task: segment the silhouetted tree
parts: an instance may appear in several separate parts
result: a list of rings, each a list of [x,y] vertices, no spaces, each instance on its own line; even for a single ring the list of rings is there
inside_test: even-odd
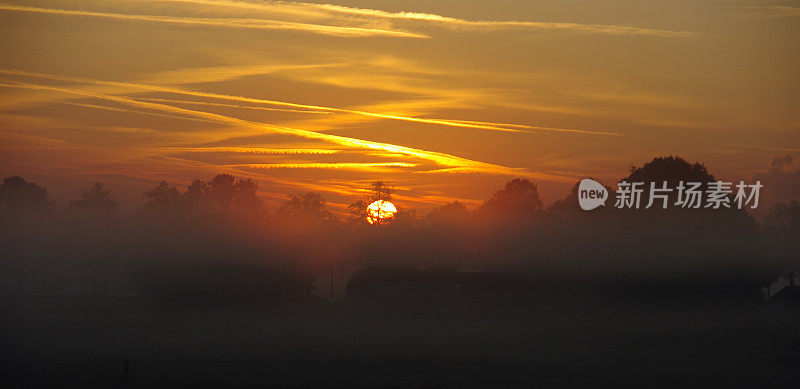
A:
[[[394,224],[409,227],[416,227],[421,226],[422,218],[415,209],[412,209],[404,207],[396,207],[397,209],[393,222]]]
[[[390,201],[394,189],[388,184],[382,180],[377,180],[372,182],[368,188],[369,192],[365,200],[359,200],[348,205],[348,212],[352,221],[359,222],[366,222],[366,208],[372,203],[379,200]]]
[[[623,179],[630,182],[637,181],[647,182],[650,181],[666,181],[671,184],[677,184],[678,181],[685,181],[706,182],[715,181],[714,176],[709,173],[704,165],[698,162],[691,164],[682,158],[675,156],[670,156],[666,157],[657,157],[640,167],[631,166],[629,175]]]
[[[263,209],[263,203],[256,193],[257,185],[252,179],[242,179],[236,180],[234,176],[227,174],[219,174],[207,182],[196,180],[190,184],[184,196],[186,207],[189,213],[196,216],[201,215],[214,215],[220,217],[227,217],[250,218],[261,216]]]
[[[468,225],[471,216],[470,212],[464,204],[458,201],[454,201],[454,202],[446,204],[434,209],[426,215],[425,220],[427,224],[432,225],[452,227],[464,227]]]
[[[0,187],[0,213],[4,213],[10,215],[14,215],[34,213],[48,213],[52,212],[54,205],[52,201],[47,195],[46,189],[32,182],[27,182],[24,178],[17,176],[13,176],[4,178],[3,183]]]
[[[175,186],[171,186],[165,181],[161,181],[148,191],[144,192],[144,196],[146,200],[141,212],[142,215],[150,219],[171,220],[177,220],[185,215],[185,208],[184,199]]]
[[[368,205],[365,200],[359,200],[348,205],[347,209],[351,219],[351,221],[358,222],[364,222],[366,218],[366,209]]]
[[[118,203],[113,199],[109,190],[105,188],[102,183],[97,182],[89,188],[84,190],[80,199],[72,201],[69,206],[71,210],[93,216],[104,217],[116,215],[118,212]]]
[[[308,192],[303,194],[289,194],[287,200],[283,202],[278,210],[278,215],[302,220],[306,222],[314,222],[323,220],[331,216],[325,209],[326,202],[319,193],[312,192]]]
[[[609,211],[607,210],[613,209],[614,201],[614,189],[604,185],[609,194],[609,196],[604,206],[599,207],[591,211],[585,211],[580,208],[578,200],[578,193],[580,182],[579,180],[572,187],[565,198],[556,201],[545,210],[548,214],[557,218],[566,218],[578,216],[586,214],[594,214]]]
[[[211,189],[209,183],[198,179],[196,179],[188,186],[184,195],[185,205],[188,213],[193,216],[198,216],[202,215],[207,216],[213,214],[213,210],[211,196]]]
[[[645,183],[641,197],[641,208],[645,208],[649,201],[650,183],[654,183],[658,189],[665,181],[667,184],[667,188],[673,188],[672,192],[668,193],[668,202],[670,203],[667,209],[674,211],[681,209],[670,206],[677,201],[677,191],[675,190],[681,180],[685,183],[692,182],[699,182],[704,184],[716,181],[715,177],[709,173],[704,165],[698,162],[692,164],[680,157],[674,156],[657,157],[650,161],[639,167],[631,166],[629,175],[619,181],[636,182],[641,182]],[[611,191],[609,196],[610,200],[607,204],[613,205],[613,191]],[[660,204],[654,203],[651,209],[662,209]],[[704,186],[701,190],[705,190]]]
[[[119,238],[116,234],[116,229],[109,225],[102,223],[92,226],[91,223],[81,241],[91,249],[82,255],[80,260],[84,267],[91,272],[92,280],[92,293],[96,296],[103,295],[107,292],[108,278],[118,259],[120,246],[114,241]],[[89,221],[100,222],[115,220],[119,212],[118,204],[112,197],[110,191],[98,182],[82,192],[81,198],[70,203],[69,210],[79,216],[88,218]]]
[[[422,238],[426,240],[425,248],[426,256],[432,259],[432,266],[460,266],[466,262],[474,242],[474,232],[472,228],[472,214],[463,203],[456,201],[436,208],[426,215]]]
[[[213,177],[209,184],[211,199],[213,203],[215,213],[222,215],[228,215],[233,214],[233,201],[236,189],[235,184],[235,177],[228,174],[220,174],[214,177]]]
[[[262,215],[263,208],[263,203],[256,193],[257,189],[257,184],[251,179],[239,179],[234,186],[233,198],[232,202],[234,215],[240,217],[257,217]]]
[[[696,234],[703,230],[711,228],[721,232],[745,234],[757,234],[757,226],[755,221],[746,211],[735,206],[733,200],[733,194],[727,195],[730,206],[717,209],[707,209],[701,204],[700,209],[685,208],[676,205],[679,183],[698,182],[703,184],[699,190],[704,191],[708,189],[707,184],[718,180],[713,175],[709,173],[703,164],[697,162],[692,164],[679,157],[671,156],[667,157],[657,157],[639,168],[631,167],[631,173],[621,180],[632,182],[645,182],[641,197],[640,209],[635,209],[628,216],[642,222],[660,223],[662,228],[668,228],[679,234],[687,235]],[[645,209],[649,202],[649,195],[651,182],[657,188],[661,187],[665,181],[671,190],[667,195],[667,208],[664,210],[660,199],[654,202],[651,208]],[[707,195],[703,193],[702,199],[704,204]],[[671,220],[673,224],[663,224],[667,220]],[[612,198],[608,204],[614,203]]]
[[[370,188],[370,194],[368,195],[368,199],[369,203],[380,200],[389,201],[391,200],[391,197],[394,190],[391,186],[382,180],[378,180],[371,183]]]
[[[539,196],[537,185],[526,179],[521,179],[517,178],[506,183],[504,188],[494,193],[491,198],[482,204],[478,210],[481,215],[493,216],[530,217],[541,212],[543,208],[542,202]]]
[[[649,186],[651,182],[659,187],[666,181],[668,188],[672,188],[673,192],[669,193],[669,209],[676,210],[681,209],[673,206],[677,195],[674,190],[680,181],[687,182],[699,182],[704,183],[711,182],[716,180],[713,175],[709,174],[705,166],[699,163],[692,164],[679,157],[673,156],[657,157],[641,166],[642,167],[631,166],[628,175],[620,180],[630,182],[643,182],[640,204],[640,209],[644,209],[649,202]],[[560,218],[578,216],[586,214],[605,213],[614,209],[615,199],[615,189],[607,186],[609,196],[605,206],[588,212],[580,209],[578,202],[578,190],[580,182],[576,182],[566,197],[553,203],[547,210],[548,214]],[[662,209],[659,203],[654,203],[653,209]]]

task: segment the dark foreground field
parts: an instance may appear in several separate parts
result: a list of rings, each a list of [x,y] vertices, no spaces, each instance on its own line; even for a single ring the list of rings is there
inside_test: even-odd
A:
[[[289,304],[186,307],[129,299],[30,297],[22,299],[4,298],[2,312],[2,380],[5,387],[152,387],[156,386],[297,387],[558,387],[574,386],[703,387],[723,385],[729,387],[796,387],[800,381],[800,308],[794,304],[753,300],[734,302],[708,301],[690,298],[588,298],[586,293],[554,293],[514,298],[495,298],[437,301],[418,299],[410,301],[362,299],[335,304],[309,301]]]

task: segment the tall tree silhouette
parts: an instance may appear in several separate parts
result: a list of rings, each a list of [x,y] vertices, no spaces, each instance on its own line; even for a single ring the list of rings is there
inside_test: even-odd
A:
[[[529,217],[541,213],[543,206],[541,199],[540,199],[537,185],[526,179],[521,179],[517,178],[509,181],[505,184],[504,188],[494,193],[490,199],[485,202],[479,207],[478,212],[484,216],[517,217]]]
[[[92,292],[93,296],[106,295],[109,274],[118,262],[120,248],[115,242],[118,237],[114,228],[104,222],[117,220],[119,209],[117,202],[113,198],[110,192],[102,183],[96,182],[91,187],[84,190],[80,198],[71,202],[68,208],[72,213],[83,217],[87,220],[101,223],[88,226],[88,232],[81,241],[92,249],[85,253],[80,259],[86,269],[91,273],[92,281]]]
[[[714,176],[709,173],[704,165],[698,162],[692,164],[680,157],[674,156],[668,156],[666,157],[657,157],[646,163],[641,167],[631,166],[629,175],[623,179],[630,182],[635,181],[666,181],[671,184],[677,184],[678,181],[687,181],[706,182],[715,181]]]
[[[733,202],[733,192],[727,196],[730,207],[720,207],[719,209],[705,208],[706,200],[708,195],[704,192],[709,189],[708,183],[717,181],[714,175],[708,172],[705,166],[699,162],[691,163],[677,156],[655,158],[641,167],[631,167],[631,172],[623,181],[645,183],[641,196],[640,209],[630,213],[629,217],[635,217],[643,221],[647,219],[655,223],[660,223],[664,221],[663,216],[684,226],[679,229],[688,234],[690,230],[697,232],[709,228],[722,228],[728,232],[738,231],[740,233],[757,233],[757,226],[754,219],[743,209],[738,209]],[[689,182],[700,182],[701,200],[700,209],[693,209],[685,208],[676,204],[678,197],[678,185],[682,181],[686,187]],[[645,209],[649,203],[651,182],[658,188],[662,187],[665,181],[672,190],[667,193],[667,208],[663,210],[660,198],[655,200],[651,208]],[[607,204],[614,204],[611,198]]]
[[[0,213],[4,213],[8,215],[17,215],[35,213],[48,213],[52,212],[54,205],[53,201],[48,197],[46,189],[32,182],[27,182],[24,178],[17,176],[12,176],[3,179],[3,183],[0,187]]]
[[[150,190],[144,192],[145,203],[141,211],[142,215],[152,220],[156,219],[163,220],[175,220],[179,219],[185,215],[185,204],[182,196],[175,186],[170,185],[165,181],[161,181]]]
[[[425,222],[429,225],[441,226],[451,228],[463,228],[469,224],[471,215],[470,212],[464,204],[458,201],[455,201],[436,208],[429,212],[425,217]]]
[[[209,183],[198,179],[196,179],[188,186],[184,195],[185,205],[187,211],[190,215],[195,217],[200,216],[209,216],[213,214],[213,209],[211,195],[211,189]]]
[[[685,184],[689,182],[698,182],[703,184],[700,190],[705,190],[707,183],[716,181],[715,177],[709,173],[704,165],[698,162],[692,164],[680,157],[673,156],[657,157],[639,167],[631,166],[629,175],[625,177],[620,181],[645,183],[641,197],[641,208],[645,208],[649,202],[651,182],[659,189],[665,181],[668,188],[673,188],[671,192],[667,193],[668,201],[667,209],[673,211],[681,209],[672,206],[677,200],[677,193],[676,189],[681,181]],[[654,203],[650,209],[655,210],[662,209],[663,205]],[[606,203],[613,206],[613,190],[609,196],[611,200]]]
[[[214,206],[214,210],[217,214],[224,215],[228,215],[233,214],[233,209],[234,197],[236,189],[235,184],[235,177],[228,174],[219,174],[209,181],[210,194]]]
[[[228,174],[219,174],[207,182],[196,180],[190,184],[184,196],[186,210],[194,216],[209,215],[226,218],[234,217],[241,218],[253,218],[262,215],[263,203],[256,193],[257,185],[252,179],[237,179],[233,176]]]
[[[263,207],[263,203],[256,193],[258,186],[252,179],[238,179],[234,185],[232,202],[233,210],[233,214],[240,218],[259,217],[262,215]]]
[[[389,184],[382,180],[378,180],[370,183],[370,193],[368,196],[368,201],[371,203],[375,201],[381,200],[386,201],[390,201],[392,194],[394,190]]]
[[[89,188],[84,190],[80,199],[70,202],[70,209],[88,215],[102,217],[113,216],[118,213],[118,203],[113,199],[109,190],[105,188],[102,183],[96,182]]]
[[[303,194],[289,194],[287,200],[283,202],[278,210],[278,215],[310,222],[320,221],[329,217],[329,213],[325,209],[326,202],[319,193],[312,192],[308,192]]]
[[[368,190],[369,191],[365,199],[358,200],[348,205],[348,212],[350,215],[352,220],[358,222],[366,222],[366,207],[377,200],[390,201],[394,190],[392,186],[382,180],[377,180],[370,183]]]
[[[425,240],[424,249],[427,257],[432,258],[432,266],[456,266],[463,265],[468,258],[475,240],[475,235],[472,227],[473,215],[462,202],[455,201],[434,209],[426,215],[421,238]]]
[[[348,205],[347,210],[348,208],[348,214],[350,215],[351,221],[358,222],[365,222],[366,218],[366,209],[368,205],[367,201],[362,200],[358,200]]]

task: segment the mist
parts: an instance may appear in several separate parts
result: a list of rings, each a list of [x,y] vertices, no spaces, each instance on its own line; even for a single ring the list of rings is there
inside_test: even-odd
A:
[[[142,190],[144,203],[135,215],[121,214],[111,192],[98,182],[62,210],[55,207],[44,189],[19,177],[5,178],[2,189],[0,296],[2,300],[3,381],[11,385],[72,386],[183,386],[187,385],[401,387],[565,386],[618,383],[675,386],[773,386],[798,382],[797,272],[798,202],[778,203],[760,220],[740,209],[618,209],[610,205],[586,212],[577,207],[577,184],[564,199],[544,208],[534,181],[512,179],[475,210],[455,201],[422,215],[398,202],[398,214],[383,224],[367,224],[363,206],[377,200],[392,201],[392,185],[377,180],[345,216],[330,212],[322,195],[311,192],[292,195],[276,210],[263,207],[252,181],[220,174],[206,181],[199,179],[183,190],[164,182]],[[701,165],[673,157],[656,159],[633,171],[627,179],[648,181],[715,180]],[[772,290],[782,276],[786,286]]]

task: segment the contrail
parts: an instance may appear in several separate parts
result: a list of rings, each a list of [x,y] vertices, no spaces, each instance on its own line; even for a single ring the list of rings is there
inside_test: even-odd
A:
[[[352,114],[383,119],[449,126],[454,127],[479,129],[515,133],[529,133],[529,131],[505,127],[486,122],[462,121],[443,119],[431,119],[384,114],[364,111],[295,103],[273,100],[261,99],[189,90],[177,88],[127,82],[107,81],[75,77],[46,74],[4,69],[0,69],[0,74],[6,74],[80,83],[115,86],[153,91],[188,95],[198,97],[221,99],[260,104],[265,104],[310,110]],[[602,135],[621,136],[617,133],[583,130],[577,130],[527,126],[531,129],[545,131],[577,133],[591,135]],[[524,125],[513,125],[525,127]]]
[[[275,1],[258,3],[224,0],[154,0],[161,2],[175,2],[222,7],[227,7],[257,10],[274,13],[285,13],[309,17],[329,17],[333,14],[395,20],[417,21],[423,23],[437,24],[449,28],[494,30],[503,29],[520,29],[554,31],[583,32],[618,35],[646,35],[662,37],[682,37],[694,35],[694,32],[666,30],[615,25],[589,24],[556,22],[469,20],[429,13],[413,12],[389,12],[381,10],[340,6],[342,5]]]
[[[287,109],[275,108],[248,106],[231,104],[215,103],[198,101],[167,99],[157,98],[140,98],[137,100],[183,104],[196,105],[200,105],[248,109],[282,112],[317,114],[329,114],[332,112],[326,111],[303,110],[295,109]]]
[[[243,154],[287,155],[314,154],[333,154],[342,153],[342,150],[336,149],[306,148],[276,148],[254,147],[218,147],[220,146],[204,147],[167,147],[155,148],[154,150],[180,153],[184,152],[211,153],[226,153],[224,152]]]
[[[501,123],[478,121],[461,120],[449,119],[449,121],[454,122],[472,124],[484,124],[497,126],[521,128],[533,130],[537,130],[570,133],[593,135],[620,136],[624,136],[622,134],[614,132],[600,131],[591,130],[569,129],[528,125],[508,123]]]
[[[444,153],[430,151],[408,147],[341,136],[250,121],[207,112],[191,110],[158,103],[146,102],[128,98],[83,91],[59,87],[19,82],[15,85],[35,90],[47,90],[73,94],[121,103],[141,108],[182,115],[186,115],[232,125],[242,128],[251,128],[298,136],[310,139],[322,140],[349,147],[386,151],[427,160],[446,167],[469,167],[481,172],[505,175],[538,176],[540,175],[523,169],[513,168],[467,159]]]
[[[373,163],[369,162],[365,163],[353,162],[323,163],[318,163],[312,162],[310,163],[283,163],[249,164],[242,164],[224,165],[230,167],[241,167],[267,169],[334,169],[357,170],[371,171],[382,170],[388,170],[385,168],[402,167],[416,167],[420,164],[401,162],[377,162]]]
[[[8,11],[77,16],[109,18],[123,20],[153,22],[200,26],[211,26],[233,28],[265,30],[290,30],[311,32],[329,35],[357,37],[370,36],[388,36],[412,38],[428,38],[428,36],[404,31],[314,24],[284,21],[261,19],[206,18],[177,17],[158,15],[143,15],[74,10],[46,8],[0,4],[0,10]]]
[[[174,115],[152,112],[126,109],[122,108],[99,105],[64,101],[59,101],[59,103],[64,104],[96,109],[118,112],[141,114],[163,117],[196,121],[216,123],[208,120],[190,117]],[[0,86],[5,87],[17,87],[13,84],[0,83]]]

